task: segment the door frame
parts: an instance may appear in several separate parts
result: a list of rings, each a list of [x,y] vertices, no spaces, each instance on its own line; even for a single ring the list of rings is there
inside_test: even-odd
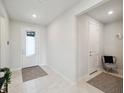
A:
[[[76,66],[76,74],[77,72],[76,76],[76,80],[80,80],[80,77],[78,76],[79,70],[79,53],[78,49],[79,51],[78,46],[79,48],[78,43],[79,45],[78,38],[79,38],[78,31],[78,18],[79,16],[84,14],[91,10],[96,8],[105,3],[109,1],[110,0],[104,0],[100,1],[99,3],[97,3],[90,7],[84,10],[77,11],[74,16],[75,18],[75,25],[76,23],[75,29],[77,31],[76,34],[77,34],[76,37],[76,49],[77,47],[76,52],[76,63],[77,61]],[[85,75],[88,76],[88,73]],[[82,76],[83,78],[86,76]],[[88,54],[87,53],[87,55],[88,55]]]
[[[23,48],[25,46],[23,45],[24,43],[23,39],[24,41],[23,37],[24,39],[24,33],[25,35],[27,31],[33,31],[37,34],[35,35],[36,41],[35,39],[36,43],[36,47],[35,54],[36,52],[36,57],[35,62],[36,60],[36,65],[38,65],[38,59],[37,61],[38,57],[38,49],[39,51],[38,47],[39,49],[38,44],[38,34],[37,36],[38,32],[37,32],[39,29],[33,26],[21,26],[21,68],[25,68],[23,62],[23,60],[25,52]]]
[[[96,72],[98,69],[98,62],[96,62],[96,70],[92,72],[89,71],[90,58],[90,52],[89,54],[90,48],[90,30],[89,26],[90,24],[94,24],[98,25],[98,24],[95,20],[91,18],[89,22],[88,20],[88,75],[90,75],[92,73]],[[99,61],[98,58],[100,55],[99,54],[99,50],[98,50],[96,54],[97,56],[97,61]],[[98,29],[97,27],[96,29]],[[99,49],[99,47],[97,48]],[[99,38],[98,37],[98,39],[99,39]]]

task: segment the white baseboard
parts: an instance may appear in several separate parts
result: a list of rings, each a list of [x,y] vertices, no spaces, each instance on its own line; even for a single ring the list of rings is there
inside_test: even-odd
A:
[[[96,72],[91,75],[90,76],[87,72],[87,74],[82,76],[78,78],[78,82],[85,81],[87,81],[97,75],[103,71],[103,69],[102,68],[98,68]]]
[[[10,69],[12,72],[17,71],[22,69],[24,67],[20,67],[18,68],[10,68]],[[37,64],[40,66],[46,66],[46,64]]]
[[[39,66],[47,66],[47,64],[39,64]]]
[[[21,67],[19,68],[10,68],[10,69],[12,72],[17,71],[23,69]]]

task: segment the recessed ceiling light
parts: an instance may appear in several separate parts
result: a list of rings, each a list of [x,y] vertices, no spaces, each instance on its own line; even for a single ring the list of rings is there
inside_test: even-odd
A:
[[[112,15],[114,12],[113,11],[109,11],[108,14],[108,15]]]
[[[35,18],[38,16],[35,14],[33,14],[32,17]]]

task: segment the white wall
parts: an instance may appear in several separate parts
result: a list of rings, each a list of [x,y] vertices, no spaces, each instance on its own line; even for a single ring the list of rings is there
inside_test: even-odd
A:
[[[48,54],[48,65],[49,65],[58,71],[69,79],[73,81],[77,80],[77,28],[76,15],[77,15],[93,6],[99,3],[103,3],[102,0],[82,0],[79,4],[74,7],[60,16],[61,17],[56,18],[50,25],[49,23],[48,30]],[[103,0],[105,1],[107,0]]]
[[[46,63],[46,29],[44,27],[36,25],[26,23],[18,21],[11,20],[10,23],[10,54],[11,60],[10,58],[11,65],[11,69],[20,69],[22,66],[22,60],[21,56],[22,56],[21,39],[21,30],[25,28],[24,27],[28,28],[27,27],[31,29],[32,27],[40,30],[36,33],[38,33],[38,50],[39,48],[38,53],[38,55],[37,60],[39,65],[45,65]]]
[[[4,5],[2,0],[0,0],[0,16],[5,17],[8,19],[8,15]]]
[[[118,20],[120,21],[116,21],[111,23],[105,24],[104,29],[104,55],[112,55],[116,57],[117,57],[117,64],[120,70],[122,70],[123,66],[123,39],[119,40],[118,38],[117,40],[116,34],[119,33],[123,34],[123,24],[122,20]]]
[[[85,14],[78,17],[78,64],[77,62],[78,66],[77,65],[78,73],[78,80],[80,80],[85,76],[87,76],[89,72],[88,71],[88,64],[89,58],[88,60],[89,56],[89,46],[90,48],[89,44],[90,40],[89,42],[89,22],[91,22],[97,24],[97,25],[99,29],[97,35],[98,33],[98,40],[99,38],[98,42],[99,40],[98,45],[98,49],[99,47],[98,51],[99,55],[98,53],[99,59],[97,63],[97,67],[98,67],[97,69],[101,68],[101,57],[103,53],[103,24],[96,20]]]
[[[9,67],[9,45],[7,45],[7,41],[9,41],[9,18],[3,3],[2,0],[0,0],[0,24],[1,22],[0,26],[1,24],[0,31],[0,55],[1,53],[0,60],[0,67]]]
[[[48,53],[47,51],[48,58],[47,56],[48,60],[48,65],[49,65],[65,76],[72,80],[75,80],[76,68],[76,62],[75,64],[76,60],[76,34],[73,22],[73,19],[72,18],[64,17],[62,18],[61,18],[51,24],[48,28]],[[65,23],[66,21],[70,23],[70,24]],[[72,24],[71,22],[72,20]]]

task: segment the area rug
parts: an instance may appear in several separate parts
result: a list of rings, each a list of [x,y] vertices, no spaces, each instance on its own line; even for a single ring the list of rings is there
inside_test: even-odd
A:
[[[28,81],[34,79],[38,79],[36,78],[42,77],[48,75],[40,66],[34,66],[30,67],[24,68],[22,70],[22,74],[23,82]]]
[[[97,88],[106,93],[123,93],[123,79],[119,77],[114,76],[103,72],[100,74],[88,81],[86,82],[93,86]]]

